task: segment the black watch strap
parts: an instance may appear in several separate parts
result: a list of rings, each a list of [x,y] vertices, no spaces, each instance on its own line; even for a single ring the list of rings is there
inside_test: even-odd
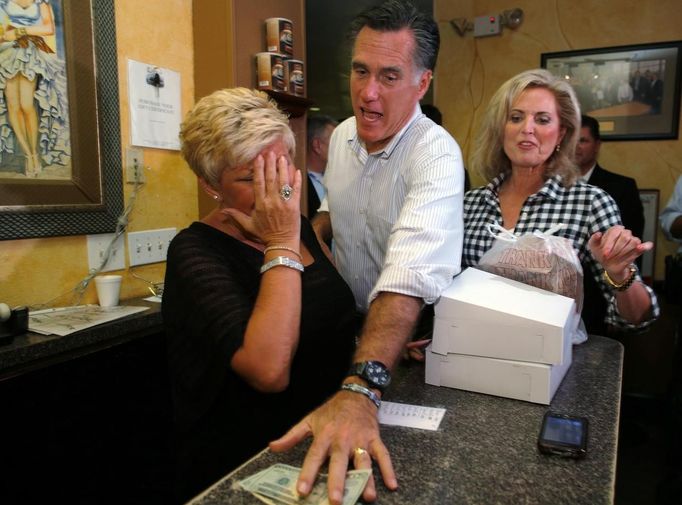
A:
[[[363,362],[354,363],[351,367],[347,375],[350,376],[357,376],[364,380],[368,385],[369,387],[377,389],[382,392],[387,388],[390,383],[391,379],[390,373],[386,365],[378,361],[365,361]]]

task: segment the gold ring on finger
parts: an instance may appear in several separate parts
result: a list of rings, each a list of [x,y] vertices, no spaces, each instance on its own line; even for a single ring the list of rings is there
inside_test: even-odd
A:
[[[353,450],[355,456],[361,456],[367,454],[367,452],[364,448],[358,447]]]

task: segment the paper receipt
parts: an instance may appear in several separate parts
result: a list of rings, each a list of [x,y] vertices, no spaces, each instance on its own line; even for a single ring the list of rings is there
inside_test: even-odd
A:
[[[382,401],[378,415],[379,423],[386,425],[391,425],[408,427],[429,430],[433,431],[437,430],[447,409],[404,404],[386,401]]]

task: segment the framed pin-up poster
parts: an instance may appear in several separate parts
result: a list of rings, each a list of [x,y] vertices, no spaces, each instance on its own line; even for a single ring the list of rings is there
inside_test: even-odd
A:
[[[602,140],[650,140],[678,138],[682,65],[682,41],[599,48],[541,54],[541,65],[554,74],[568,81],[575,90],[582,112],[594,117],[599,121]]]
[[[114,0],[0,0],[0,240],[112,232],[123,207]]]

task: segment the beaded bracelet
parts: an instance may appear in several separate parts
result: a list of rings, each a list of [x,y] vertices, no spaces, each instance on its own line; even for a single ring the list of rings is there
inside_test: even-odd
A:
[[[266,247],[263,252],[265,254],[270,251],[275,250],[285,250],[290,252],[296,255],[299,259],[300,260],[302,260],[302,256],[299,252],[294,249],[287,246],[281,245],[274,245],[272,246]]]
[[[611,287],[617,291],[622,292],[628,289],[633,283],[635,279],[635,275],[638,269],[631,263],[628,268],[629,268],[629,276],[625,280],[620,283],[613,281],[606,270],[604,270],[603,275],[605,280]]]

